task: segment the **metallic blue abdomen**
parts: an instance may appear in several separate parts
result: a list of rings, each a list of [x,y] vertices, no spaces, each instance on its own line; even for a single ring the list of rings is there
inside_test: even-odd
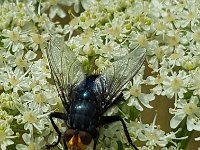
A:
[[[70,111],[70,122],[69,122],[71,127],[75,129],[77,129],[85,131],[92,132],[95,127],[97,119],[96,116],[96,105],[84,100],[82,101],[76,101],[72,103]]]

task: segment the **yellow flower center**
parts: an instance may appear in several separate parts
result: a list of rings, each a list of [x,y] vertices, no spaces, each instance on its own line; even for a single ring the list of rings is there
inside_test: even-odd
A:
[[[178,53],[175,53],[171,54],[170,58],[174,60],[175,60],[181,57],[182,56]]]
[[[37,92],[36,97],[35,99],[38,104],[41,104],[45,102],[45,97],[43,93],[38,93]]]
[[[28,147],[26,148],[29,150],[39,150],[41,148],[35,143],[30,143]]]
[[[4,141],[6,138],[5,128],[2,126],[0,126],[0,142]]]
[[[156,79],[155,77],[155,83],[157,84],[161,84],[163,81],[164,80],[163,77],[162,77],[159,75],[158,74]]]
[[[172,81],[171,85],[173,89],[174,90],[176,90],[180,89],[181,86],[182,88],[183,82],[181,78],[176,78]]]
[[[189,11],[188,16],[187,14],[186,18],[191,21],[192,20],[197,17],[197,13],[193,11]]]
[[[187,115],[191,115],[197,112],[198,110],[198,108],[196,104],[192,103],[189,103],[184,106],[184,111]]]
[[[130,92],[131,95],[135,97],[138,97],[140,94],[140,89],[139,88],[131,87]]]
[[[171,46],[175,46],[179,43],[180,39],[179,35],[174,35],[176,36],[170,36],[168,39],[168,44]]]
[[[39,34],[34,34],[32,37],[32,38],[34,42],[34,43],[38,44],[38,45],[43,43],[44,40],[43,39],[41,35]]]
[[[175,19],[174,14],[170,13],[168,13],[168,14],[165,18],[166,21],[169,22],[175,21]]]
[[[27,67],[27,61],[21,58],[16,58],[15,61],[16,65],[20,68]]]
[[[18,42],[20,38],[20,36],[18,32],[10,31],[10,33],[8,35],[10,39],[14,42]]]
[[[10,78],[9,81],[12,86],[14,86],[18,84],[19,82],[18,78],[17,80],[15,76],[14,76]]]
[[[162,49],[163,48],[157,47],[155,50],[155,54],[159,61],[160,60],[161,60],[164,55],[164,53]]]
[[[160,31],[163,31],[167,29],[166,25],[162,22],[160,22],[156,24],[156,29]]]
[[[37,121],[37,117],[35,113],[33,112],[25,112],[24,116],[24,120],[27,122],[31,123],[35,123]]]
[[[147,132],[146,135],[149,139],[157,141],[159,140],[157,135],[155,133],[151,132]]]
[[[139,38],[137,39],[138,43],[141,47],[146,47],[148,43],[147,38],[143,35],[137,37]]]

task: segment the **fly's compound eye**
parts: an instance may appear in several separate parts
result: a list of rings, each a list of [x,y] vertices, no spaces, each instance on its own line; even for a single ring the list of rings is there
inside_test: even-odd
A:
[[[64,138],[68,143],[72,138],[74,135],[74,130],[72,129],[67,129],[69,130],[65,131]]]
[[[84,131],[79,131],[79,136],[81,140],[81,142],[85,145],[89,145],[90,144],[92,140],[92,136],[88,133]]]
[[[65,143],[68,149],[73,150],[86,150],[86,147],[90,144],[92,140],[92,136],[88,133],[84,131],[80,131],[75,129],[67,129],[69,130],[65,131],[64,136],[65,137],[63,137],[66,143]]]

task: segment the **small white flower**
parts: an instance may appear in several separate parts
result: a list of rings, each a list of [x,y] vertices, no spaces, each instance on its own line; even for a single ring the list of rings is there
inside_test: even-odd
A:
[[[48,69],[47,65],[47,61],[44,59],[40,59],[36,61],[34,61],[34,62],[30,67],[30,73],[32,76],[32,81],[38,82],[38,85],[42,85],[46,83],[47,83],[46,78],[51,78],[50,70]]]
[[[171,97],[175,96],[175,107],[176,105],[177,95],[179,98],[183,98],[184,96],[183,94],[187,92],[186,88],[187,88],[189,80],[190,80],[190,78],[185,71],[181,70],[177,75],[177,73],[173,73],[172,76],[167,76],[163,82],[163,90],[162,95],[166,95],[169,98],[173,98]]]
[[[4,29],[2,32],[3,37],[5,37],[5,39],[2,39],[3,44],[4,42],[4,47],[10,49],[12,49],[13,53],[14,52],[20,49],[24,49],[24,44],[21,42],[25,39],[28,39],[27,35],[23,34],[20,28],[19,27],[15,27],[13,30],[10,30]]]
[[[63,18],[67,15],[66,14],[59,5],[60,4],[67,5],[65,4],[67,3],[62,0],[49,0],[49,1],[41,3],[41,4],[43,7],[41,11],[44,12],[48,9],[49,9],[49,16],[51,19],[55,17],[57,15],[62,18]]]
[[[174,67],[176,65],[177,66],[181,66],[181,62],[182,62],[184,57],[183,57],[185,54],[185,50],[184,52],[185,47],[181,45],[177,46],[177,47],[173,53],[172,52],[168,58],[167,57],[169,65]]]
[[[128,90],[126,90],[123,92],[125,100],[128,100],[128,104],[126,105],[131,106],[135,106],[138,110],[143,111],[143,109],[141,105],[141,104],[148,108],[152,108],[153,107],[149,104],[150,102],[151,101],[155,99],[155,96],[152,94],[145,94],[141,92],[141,83],[142,85],[140,77],[136,76],[135,78],[134,76],[133,82],[131,82],[128,86]]]
[[[46,34],[43,34],[31,33],[30,36],[31,34],[30,43],[29,47],[33,49],[33,51],[37,51],[39,48],[43,50],[45,46],[46,42],[45,41],[50,37]]]
[[[114,41],[110,40],[112,41],[106,42],[105,44],[99,45],[101,46],[98,52],[96,53],[100,52],[101,55],[108,58],[114,58],[121,57],[127,54],[128,54],[128,49],[126,48],[121,47],[121,46]]]
[[[21,144],[17,144],[16,147],[17,150],[39,150],[45,147],[45,142],[43,137],[33,137],[33,135],[25,133],[22,135],[23,141],[24,141],[26,145]]]
[[[165,136],[165,132],[158,128],[160,127],[155,125],[156,117],[156,115],[153,122],[151,125],[146,124],[142,130],[141,129],[139,136],[138,134],[138,138],[142,141],[147,141],[146,144],[146,146],[161,146],[161,147],[165,146],[168,142]]]
[[[16,104],[16,108],[20,111],[20,114],[16,116],[15,115],[15,119],[17,119],[17,123],[20,124],[24,124],[24,128],[25,130],[29,130],[31,132],[33,131],[33,127],[35,127],[40,133],[44,128],[44,127],[47,122],[47,114],[43,114],[43,110],[39,109],[41,108],[35,105],[30,104],[32,103],[28,104],[25,104],[25,103],[23,104]]]
[[[176,109],[171,109],[169,110],[171,114],[175,114],[174,115],[170,122],[170,127],[172,128],[176,128],[181,122],[184,118],[187,118],[186,122],[188,131],[190,131],[195,130],[200,131],[200,108],[198,107],[199,101],[199,100],[196,96],[192,96],[188,101],[184,99],[179,100]]]
[[[14,133],[10,127],[10,125],[6,122],[2,120],[0,120],[0,144],[1,150],[7,150],[7,146],[14,144],[14,143],[11,139],[15,138],[18,136],[14,136]]]
[[[13,15],[11,11],[9,10],[13,8],[14,4],[8,3],[4,3],[0,5],[0,9],[2,13],[2,15],[0,15],[0,30],[2,31],[4,29],[8,28],[9,25],[12,20],[12,15]]]
[[[162,61],[164,58],[163,58],[166,54],[164,53],[168,52],[166,50],[166,46],[158,46],[158,42],[156,41],[151,41],[153,42],[149,42],[149,46],[147,50],[149,56],[152,56],[147,58],[149,59],[148,62],[148,66],[153,69],[156,70],[154,69],[158,69],[160,61],[161,63]]]
[[[158,95],[161,95],[163,91],[163,81],[165,81],[167,77],[168,71],[167,69],[163,67],[164,68],[160,68],[159,71],[159,72],[156,77],[152,76],[148,76],[145,82],[147,85],[153,85],[156,87],[151,88],[151,92]]]
[[[176,138],[176,132],[171,132],[166,134],[165,132],[160,129],[160,126],[155,124],[156,120],[157,115],[156,117],[155,115],[153,122],[150,125],[146,124],[147,125],[143,124],[142,126],[143,127],[139,129],[139,131],[138,138],[142,141],[146,141],[146,146],[148,146],[148,148],[152,149],[158,146],[160,147],[164,147],[170,142],[174,139],[179,140],[186,139],[187,137]]]
[[[148,44],[147,36],[146,38],[145,34],[138,33],[132,32],[130,41],[130,45],[129,45],[131,49],[134,49],[138,44],[141,48],[142,47],[146,48],[149,49],[147,48],[149,43]]]
[[[195,66],[198,66],[198,60],[199,60],[198,56],[194,56],[191,54],[189,54],[185,56],[184,55],[181,63],[181,65],[184,69],[189,70],[187,71],[193,70],[197,67]]]
[[[25,68],[27,69],[30,65],[31,67],[32,62],[31,61],[36,58],[37,54],[30,50],[24,54],[25,51],[21,50],[20,50],[16,52],[15,53],[15,63],[17,67],[21,69]]]
[[[107,67],[111,65],[111,62],[107,59],[103,57],[99,57],[99,58],[95,60],[95,64],[98,68],[99,71],[105,70]]]
[[[3,108],[8,108],[12,110],[16,109],[15,108],[15,102],[12,100],[18,99],[18,97],[19,97],[17,93],[11,92],[13,93],[7,93],[3,92],[2,94],[1,92],[0,99],[0,110],[2,109],[3,112]],[[8,116],[4,117],[6,118],[2,117],[3,118],[6,120],[11,121],[13,117],[14,116]]]
[[[6,72],[4,72],[4,73],[0,75],[0,81],[1,81],[5,91],[12,89],[14,92],[21,91],[26,91],[30,89],[30,78],[28,77],[26,77],[27,72],[25,73],[20,69],[19,68],[15,68],[14,70],[10,67],[6,67]]]
[[[121,122],[117,122],[119,123],[114,123],[109,125],[109,126],[102,128],[100,130],[101,133],[99,139],[101,140],[99,141],[104,141],[104,142],[100,142],[97,146],[98,149],[102,148],[107,149],[118,149],[118,146],[117,141],[120,141],[124,143],[124,142],[127,143],[127,138],[126,140],[125,136],[123,132],[123,129],[121,125]]]
[[[75,5],[74,6],[74,10],[77,14],[78,13],[80,12],[80,8],[82,7],[86,10],[90,8],[90,6],[92,6],[95,0],[68,0],[64,2],[69,6]]]

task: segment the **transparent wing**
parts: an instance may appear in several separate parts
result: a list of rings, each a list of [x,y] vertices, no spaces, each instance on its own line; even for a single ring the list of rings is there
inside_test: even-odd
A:
[[[146,56],[146,50],[142,48],[136,47],[133,51],[126,55],[115,60],[112,65],[108,68],[98,77],[96,81],[97,83],[97,89],[99,97],[99,108],[102,108],[101,113],[104,113],[111,106],[116,102],[116,96],[118,96],[126,83],[132,79],[136,74],[139,70],[143,64]]]
[[[70,98],[70,94],[75,86],[82,80],[84,80],[85,76],[83,72],[81,63],[78,60],[74,53],[69,49],[64,42],[64,38],[56,36],[57,37],[51,37],[51,39],[49,43],[49,47],[47,51],[47,56],[52,75],[56,86],[60,97],[65,108],[67,109],[69,108],[71,99]]]

